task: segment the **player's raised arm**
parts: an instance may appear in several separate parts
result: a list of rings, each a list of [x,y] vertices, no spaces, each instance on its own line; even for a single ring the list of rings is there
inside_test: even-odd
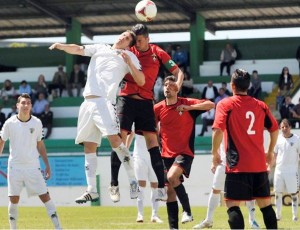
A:
[[[56,49],[64,51],[69,54],[78,55],[84,56],[84,46],[82,46],[74,44],[67,44],[56,43],[52,44],[49,48],[51,50]]]
[[[173,76],[177,77],[176,78],[176,84],[178,88],[179,91],[181,87],[183,82],[184,77],[184,73],[182,72],[180,68],[177,68],[173,71],[172,72]]]

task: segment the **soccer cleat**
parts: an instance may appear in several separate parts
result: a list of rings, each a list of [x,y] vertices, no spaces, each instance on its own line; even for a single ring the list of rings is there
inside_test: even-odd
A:
[[[257,222],[255,220],[252,222],[250,222],[251,229],[260,229],[260,228]]]
[[[143,216],[140,214],[138,214],[136,221],[138,223],[143,223]]]
[[[151,218],[151,222],[156,223],[163,223],[163,221],[157,216],[152,216]]]
[[[157,196],[156,201],[167,201],[167,193],[166,188],[158,188],[157,192]]]
[[[139,190],[137,181],[133,180],[130,184],[130,195],[131,199],[137,199]]]
[[[181,223],[184,224],[190,222],[194,221],[193,220],[193,216],[192,215],[187,213],[187,212],[184,211],[182,214],[182,216]]]
[[[109,194],[112,201],[115,202],[115,203],[120,201],[120,197],[119,186],[110,186],[108,189]]]
[[[205,219],[206,220],[204,220],[198,224],[193,227],[193,229],[201,229],[208,228],[212,228],[213,224],[213,222],[211,221],[209,221]]]
[[[296,216],[294,216],[293,219],[294,222],[297,222],[298,221],[298,217]]]
[[[75,202],[80,204],[82,203],[86,203],[88,201],[94,202],[98,200],[99,200],[99,194],[96,192],[87,192],[86,190],[86,192],[75,200]]]

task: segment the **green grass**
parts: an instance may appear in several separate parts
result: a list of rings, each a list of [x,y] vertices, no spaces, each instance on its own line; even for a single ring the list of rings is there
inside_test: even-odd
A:
[[[144,223],[136,223],[136,207],[75,207],[58,207],[58,212],[62,225],[63,229],[168,229],[168,224],[165,204],[161,203],[159,214],[164,223],[160,224],[150,223],[150,217],[151,209],[148,207],[145,208]],[[18,229],[53,229],[52,224],[47,215],[44,207],[20,207],[19,212]],[[277,223],[280,229],[299,229],[299,223],[294,223],[292,220],[291,207],[284,206],[282,212],[283,219]],[[224,206],[216,209],[213,228],[216,229],[228,229],[226,209]],[[192,222],[184,225],[180,224],[179,229],[190,229],[201,220],[205,218],[206,211],[206,207],[192,207],[193,215],[195,220]],[[5,229],[9,228],[7,216],[7,207],[0,207],[0,229]],[[257,221],[261,227],[264,227],[262,216],[260,211],[256,212]],[[245,225],[246,229],[249,228],[246,207],[241,208],[245,218]],[[179,216],[179,221],[181,217]]]

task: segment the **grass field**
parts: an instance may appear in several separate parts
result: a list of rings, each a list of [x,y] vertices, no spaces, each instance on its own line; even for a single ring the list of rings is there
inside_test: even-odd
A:
[[[136,207],[58,207],[58,214],[61,220],[62,226],[65,229],[168,229],[167,217],[165,205],[163,204],[159,211],[161,219],[165,222],[162,224],[150,223],[150,207],[145,208],[144,223],[136,223]],[[20,207],[19,212],[18,229],[53,229],[52,224],[47,215],[44,207]],[[283,207],[282,220],[278,222],[278,227],[282,229],[300,229],[300,222],[296,223],[292,221],[291,207]],[[226,209],[225,207],[218,207],[214,217],[213,229],[228,229]],[[205,217],[206,207],[193,207],[192,209],[194,218],[193,222],[184,225],[180,224],[179,229],[190,229]],[[5,229],[9,228],[7,216],[7,207],[0,207],[0,229]],[[260,211],[256,211],[257,221],[261,227],[264,227],[262,216]],[[242,211],[245,217],[245,227],[249,228],[247,213],[245,207],[242,207]],[[181,216],[179,216],[180,221]]]

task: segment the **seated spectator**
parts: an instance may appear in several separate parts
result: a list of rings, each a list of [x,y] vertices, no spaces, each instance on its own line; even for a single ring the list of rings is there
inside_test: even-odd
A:
[[[223,87],[222,87],[220,88],[219,89],[219,95],[215,100],[215,104],[216,106],[218,102],[227,97],[229,96],[226,94],[225,95],[225,91]]]
[[[73,97],[73,89],[76,89],[77,92],[76,93],[77,97],[79,97],[81,92],[81,89],[85,86],[85,82],[86,78],[85,73],[80,69],[80,65],[76,64],[75,64],[71,73],[70,78],[68,84],[68,95],[71,97]]]
[[[38,98],[34,103],[32,109],[32,113],[33,115],[38,117],[39,119],[40,117],[40,116],[45,110],[45,106],[49,104],[48,100],[45,97],[44,93],[39,93]]]
[[[44,112],[42,112],[39,116],[40,119],[42,123],[44,128],[47,128],[47,133],[46,131],[45,139],[49,138],[49,136],[50,136],[52,132],[53,118],[53,113],[54,112],[50,111],[50,106],[51,105],[47,104],[45,106]]]
[[[284,96],[289,93],[289,91],[292,87],[293,89],[293,81],[292,76],[289,72],[289,71],[288,67],[284,67],[282,70],[281,75],[280,74],[278,85],[282,95]]]
[[[3,87],[1,91],[1,97],[5,104],[6,103],[10,100],[8,99],[15,99],[16,97],[16,92],[14,87],[11,81],[11,80],[8,79],[4,81]]]
[[[276,107],[272,102],[269,106],[270,111],[277,121],[279,125],[281,120],[281,115],[279,111],[278,111]]]
[[[170,43],[166,46],[165,51],[172,59],[175,52],[175,50],[173,48],[172,44]]]
[[[18,113],[17,108],[15,104],[14,103],[11,107],[11,112],[8,113],[7,118],[7,119],[14,115],[17,115]]]
[[[232,46],[231,44],[227,43],[225,47],[222,51],[220,57],[220,62],[221,60],[220,67],[220,76],[224,75],[223,74],[223,70],[226,65],[226,71],[228,76],[230,76],[230,71],[231,67],[235,62],[237,56],[237,52],[236,51]]]
[[[30,84],[28,84],[26,80],[23,80],[20,85],[19,87],[19,91],[18,92],[20,96],[21,94],[26,93],[32,97],[32,92]]]
[[[291,111],[293,120],[295,124],[295,127],[299,128],[300,126],[300,97],[298,100],[298,104],[295,105]]]
[[[0,129],[1,131],[2,127],[4,124],[6,120],[6,116],[5,115],[2,111],[2,106],[0,106]]]
[[[217,87],[213,85],[213,81],[211,80],[209,80],[207,84],[208,85],[204,87],[201,98],[203,99],[207,99],[212,101],[213,103],[218,95],[218,91]]]
[[[203,136],[205,132],[209,131],[208,130],[207,128],[213,124],[214,120],[215,113],[215,109],[212,109],[202,114],[201,115],[203,125],[202,123],[202,129],[200,134],[197,135],[199,136]]]
[[[232,93],[228,90],[227,85],[227,83],[226,82],[222,82],[221,86],[222,85],[221,87],[225,90],[225,94],[229,96],[232,96]]]
[[[57,95],[56,90],[59,90],[59,96],[61,97],[64,89],[67,89],[67,85],[68,79],[66,72],[64,72],[63,67],[61,64],[58,68],[58,71],[54,73],[53,79],[51,84],[49,84],[49,89],[48,87],[49,96],[51,93],[52,97],[56,97]]]
[[[258,75],[258,71],[257,70],[253,70],[252,75],[251,82],[251,86],[248,93],[250,97],[251,96],[255,98],[258,99],[260,98],[260,96],[262,90],[261,85],[261,81]]]
[[[182,83],[181,92],[181,96],[186,97],[187,97],[195,91],[194,86],[193,80],[190,76],[190,73],[186,70],[185,72],[183,69],[182,67],[182,69],[184,74],[184,78]]]
[[[184,72],[185,71],[187,70],[188,62],[188,56],[186,51],[182,50],[180,45],[177,45],[176,48],[175,52],[173,56],[173,61],[175,61],[175,62],[178,66],[179,67],[183,67]]]
[[[39,93],[44,93],[46,99],[47,97],[48,99],[48,88],[45,78],[46,77],[42,74],[41,73],[38,77],[38,79],[34,87],[34,94],[33,98],[34,100],[38,98]]]
[[[162,77],[158,76],[154,86],[154,98],[155,102],[158,102],[160,98],[160,94],[163,92],[163,81]]]
[[[281,120],[285,118],[289,120],[292,124],[293,127],[294,123],[292,122],[293,116],[292,112],[295,105],[293,104],[290,96],[286,96],[285,99],[285,100],[280,109],[281,119]]]

